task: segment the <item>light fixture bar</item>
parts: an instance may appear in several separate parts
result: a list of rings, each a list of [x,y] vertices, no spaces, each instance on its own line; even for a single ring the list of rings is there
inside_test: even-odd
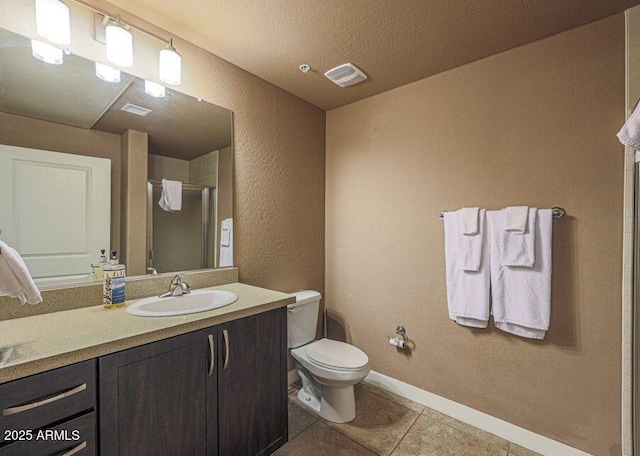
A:
[[[164,38],[154,33],[140,27],[125,21],[119,18],[119,22],[127,27],[132,28],[148,36],[164,43],[167,45],[171,45],[172,41],[173,40]],[[71,0],[85,7],[110,19],[114,21],[118,21],[119,14],[113,14],[99,8],[97,8],[89,4],[82,0]]]

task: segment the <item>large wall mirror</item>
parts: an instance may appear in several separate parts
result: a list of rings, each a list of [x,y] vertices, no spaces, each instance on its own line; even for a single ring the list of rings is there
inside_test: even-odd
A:
[[[99,261],[102,250],[117,251],[130,276],[229,266],[233,264],[232,220],[233,112],[187,95],[170,88],[148,86],[145,81],[128,74],[96,76],[99,69],[94,62],[72,54],[65,55],[61,64],[47,63],[33,57],[31,40],[0,28],[0,238],[21,254],[39,286],[92,281],[92,264]],[[181,210],[164,210],[158,203],[162,196],[163,180],[181,182]]]

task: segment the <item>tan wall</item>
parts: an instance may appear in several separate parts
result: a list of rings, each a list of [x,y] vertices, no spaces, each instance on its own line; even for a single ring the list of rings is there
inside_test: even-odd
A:
[[[89,130],[21,116],[0,112],[0,143],[15,146],[111,159],[111,245],[104,247],[113,250],[120,250],[120,224],[121,208],[120,204],[121,170],[120,136],[104,132]],[[96,261],[100,253],[96,252]]]
[[[614,136],[624,120],[624,17],[619,15],[416,82],[327,113],[326,253],[326,306],[345,322],[347,337],[368,354],[375,370],[567,444],[600,456],[620,453],[621,317],[621,272],[623,149]],[[543,342],[533,342],[495,330],[469,330],[447,319],[442,223],[437,212],[474,205],[493,209],[510,205],[563,206],[569,216],[554,222],[552,308],[551,328]],[[401,323],[416,346],[411,352],[397,352],[385,339]]]
[[[325,115],[323,111],[247,72],[175,36],[174,44],[183,58],[183,82],[179,90],[234,111],[234,254],[242,282],[284,291],[308,288],[323,290],[324,280],[324,201]],[[68,2],[71,10],[72,41],[71,50],[79,55],[106,63],[104,46],[93,39],[94,31],[93,13],[74,2]],[[35,23],[32,3],[27,0],[7,0],[0,2],[0,26],[21,34],[35,37]],[[161,43],[135,32],[135,61],[130,73],[158,82],[157,61]],[[122,17],[162,36],[170,36],[167,32],[125,13]],[[93,5],[117,14],[120,9],[102,0],[89,0]]]

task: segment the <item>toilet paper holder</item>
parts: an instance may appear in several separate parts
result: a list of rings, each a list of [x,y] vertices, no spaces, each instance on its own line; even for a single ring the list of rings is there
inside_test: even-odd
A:
[[[395,331],[396,337],[389,337],[389,344],[398,348],[403,349],[407,348],[407,345],[409,341],[408,337],[406,335],[406,330],[404,326],[398,325]]]

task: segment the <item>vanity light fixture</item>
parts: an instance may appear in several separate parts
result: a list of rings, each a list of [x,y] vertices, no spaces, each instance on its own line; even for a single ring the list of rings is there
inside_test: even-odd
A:
[[[165,97],[166,93],[165,87],[159,84],[155,83],[151,81],[145,80],[145,92],[150,95],[154,97],[159,98]]]
[[[106,44],[106,52],[107,60],[116,66],[128,68],[133,66],[133,37],[130,29],[133,29],[163,43],[167,46],[159,51],[159,79],[167,85],[181,85],[182,68],[182,58],[173,46],[173,40],[165,38],[142,28],[121,20],[120,14],[113,14],[91,5],[84,0],[71,0],[76,3],[95,12],[95,40]],[[70,44],[70,24],[69,7],[61,0],[35,0],[36,8],[36,27],[39,34],[48,40],[61,45]],[[42,60],[52,63],[53,50],[49,50],[49,54],[42,58],[42,52],[33,55]],[[150,91],[157,96],[164,92],[164,87],[158,85]],[[100,76],[98,67],[95,72],[101,79],[108,80]],[[56,63],[62,63],[62,56],[58,61],[56,52]],[[115,79],[115,72],[111,75]],[[102,75],[106,74],[103,68]]]
[[[167,48],[160,50],[159,55],[159,78],[168,85],[177,85],[181,84],[181,55],[174,49],[172,39]]]
[[[112,63],[121,67],[129,67],[133,66],[133,38],[131,32],[125,29],[120,20],[120,16],[118,14],[115,22],[107,25],[105,29],[107,59]]]
[[[35,0],[36,26],[36,30],[38,34],[47,40],[60,45],[68,45],[71,43],[70,30],[70,16],[68,6],[59,0]]]
[[[32,55],[37,59],[41,61],[49,64],[60,65],[63,63],[63,51],[49,44],[38,41],[32,39],[31,42],[32,51]]]
[[[120,82],[121,78],[121,72],[113,67],[96,62],[95,65],[96,76],[100,79],[107,82],[115,83]]]

